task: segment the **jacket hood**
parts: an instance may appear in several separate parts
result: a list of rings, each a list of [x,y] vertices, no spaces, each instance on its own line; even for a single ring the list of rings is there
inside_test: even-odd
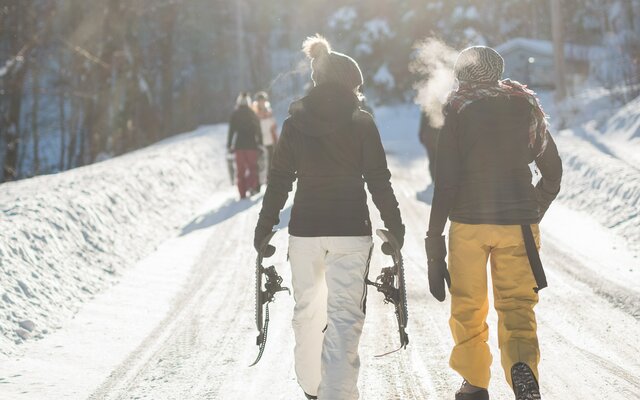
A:
[[[289,113],[291,116],[291,122],[301,133],[312,136],[321,136],[334,134],[352,122],[354,112],[359,109],[359,100],[354,92],[340,85],[334,84],[322,84],[311,89],[307,96],[292,103],[289,109]]]

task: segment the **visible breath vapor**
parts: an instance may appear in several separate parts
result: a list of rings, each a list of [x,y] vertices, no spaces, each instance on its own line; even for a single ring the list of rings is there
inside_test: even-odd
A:
[[[268,86],[265,90],[270,91],[278,83],[282,80],[288,78],[292,76],[301,76],[305,74],[310,74],[310,69],[308,61],[304,60],[300,60],[294,68],[288,71],[279,73],[276,77],[272,79]]]
[[[269,94],[270,102],[274,112],[278,117],[286,118],[289,104],[299,96],[300,88],[304,87],[305,83],[311,79],[304,79],[310,75],[310,68],[309,63],[306,59],[296,61],[290,68],[282,72],[280,72],[265,85],[260,87],[260,90],[266,91]]]
[[[419,77],[418,81],[414,86],[417,92],[415,102],[420,105],[422,110],[428,115],[431,126],[438,128],[442,127],[444,121],[443,106],[446,100],[448,94],[453,88],[455,81],[453,73],[453,68],[458,52],[437,39],[433,38],[429,38],[415,45],[416,51],[416,57],[410,66],[411,71]]]

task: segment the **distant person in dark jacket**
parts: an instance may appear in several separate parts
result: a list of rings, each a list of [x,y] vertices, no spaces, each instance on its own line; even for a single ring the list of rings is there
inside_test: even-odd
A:
[[[235,109],[231,116],[229,126],[227,145],[228,151],[235,153],[237,180],[237,185],[241,199],[246,198],[248,192],[249,196],[258,192],[258,151],[259,147],[262,142],[262,136],[259,119],[251,107],[251,99],[248,93],[241,93],[238,97]]]
[[[533,272],[540,242],[538,223],[560,189],[562,166],[555,143],[548,131],[546,117],[534,93],[518,82],[502,79],[503,59],[494,49],[480,46],[466,49],[460,53],[454,68],[459,87],[451,94],[445,107],[445,122],[439,137],[434,195],[426,242],[430,291],[441,302],[445,297],[445,281],[450,285],[451,303],[450,327],[455,344],[450,357],[450,366],[464,378],[463,384],[456,396],[457,400],[487,399],[492,357],[487,343],[488,339],[487,261],[490,260],[495,308],[498,315],[498,339],[504,372],[518,399],[540,399],[538,384],[538,365],[540,358],[534,307],[538,300],[538,281]],[[448,271],[443,231],[448,217],[450,221]],[[542,177],[534,188],[529,164],[535,161]]]
[[[390,175],[379,133],[370,114],[360,109],[358,88],[362,85],[362,75],[357,63],[350,57],[331,50],[328,42],[319,35],[307,39],[302,47],[311,60],[313,87],[306,97],[292,103],[277,144],[268,183],[255,233],[254,244],[256,248],[279,221],[279,214],[285,203],[294,181],[298,181],[289,226],[290,238],[288,252],[292,270],[292,280],[295,302],[293,325],[295,336],[295,368],[298,381],[308,398],[351,400],[358,398],[357,380],[359,368],[358,345],[364,321],[365,276],[372,245],[372,230],[365,189],[365,182],[386,227],[402,245],[405,231],[390,180]]]
[[[432,126],[431,120],[428,114],[423,111],[421,115],[419,131],[419,140],[426,150],[429,163],[429,169],[432,181],[435,181],[436,152],[439,129]]]

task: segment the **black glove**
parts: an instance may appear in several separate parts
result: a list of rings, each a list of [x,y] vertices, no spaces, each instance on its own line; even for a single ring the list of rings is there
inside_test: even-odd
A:
[[[390,229],[389,231],[396,239],[401,249],[403,245],[404,241],[405,231],[405,226],[401,224],[398,228]],[[391,255],[395,252],[392,247],[388,242],[384,242],[381,247],[381,251],[386,255]]]
[[[438,301],[443,302],[446,296],[445,287],[445,281],[450,288],[451,284],[450,277],[445,259],[447,254],[444,236],[439,236],[435,237],[425,237],[425,246],[428,262],[428,277],[430,292]]]
[[[259,254],[261,250],[260,247],[267,236],[272,233],[272,228],[261,224],[259,222],[255,229],[254,238],[254,247]],[[264,250],[262,254],[264,258],[270,257],[274,254],[276,249],[275,246],[269,244]]]

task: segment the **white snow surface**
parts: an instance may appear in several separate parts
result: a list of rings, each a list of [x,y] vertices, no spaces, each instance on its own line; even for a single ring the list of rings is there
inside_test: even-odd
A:
[[[614,138],[636,144],[640,144],[640,97],[636,98],[622,107],[610,118],[607,121],[604,128],[605,133]]]
[[[255,343],[252,236],[262,197],[238,201],[234,189],[222,183],[227,179],[222,151],[223,129],[216,126],[106,163],[124,163],[127,157],[154,170],[163,166],[147,154],[151,152],[163,157],[205,152],[211,152],[210,166],[179,182],[184,204],[175,226],[165,228],[169,239],[129,269],[116,263],[120,283],[103,290],[80,308],[74,318],[60,318],[60,329],[38,341],[28,341],[0,363],[0,399],[293,399],[302,397],[293,370],[291,317],[294,299],[280,293],[272,306],[269,339],[263,359],[256,367],[247,368],[257,353]],[[542,224],[542,255],[550,286],[541,293],[541,300],[536,309],[542,355],[541,388],[544,399],[592,398],[621,400],[635,398],[640,390],[639,344],[634,333],[640,331],[640,269],[638,253],[617,228],[604,226],[601,215],[611,218],[616,209],[599,203],[602,194],[625,210],[629,201],[624,191],[589,182],[600,179],[594,171],[602,167],[612,180],[633,178],[632,165],[612,161],[586,138],[569,132],[556,135],[566,164],[562,198],[552,205]],[[428,295],[423,238],[426,230],[432,192],[425,156],[417,137],[419,110],[414,105],[377,108],[375,115],[387,151],[394,187],[408,232],[403,250],[408,285],[410,342],[408,349],[380,359],[373,356],[398,344],[394,313],[377,292],[369,291],[366,321],[360,347],[362,365],[359,386],[362,399],[451,399],[461,380],[447,365],[452,342],[448,327],[449,299],[443,305]],[[492,398],[512,398],[498,361],[495,313],[489,312],[490,344],[494,357],[490,390]],[[290,285],[290,272],[286,257],[286,225],[291,208],[289,201],[282,215],[282,228],[273,241],[279,251],[269,260]],[[162,214],[164,221],[177,208],[168,200],[157,209],[151,200],[139,213]],[[101,252],[87,252],[83,273],[91,274],[90,266],[100,265]],[[371,275],[390,262],[380,252],[377,240]],[[174,195],[154,186],[145,191],[150,199],[156,197],[154,189],[167,196]],[[373,227],[382,226],[377,213],[371,204]],[[22,202],[38,193],[25,191],[20,197]],[[60,286],[55,278],[48,276],[47,284]],[[30,231],[47,221],[24,226]],[[584,208],[575,198],[586,197]],[[23,265],[26,270],[37,263]],[[110,238],[109,228],[102,233]],[[131,174],[126,167],[120,173]]]
[[[555,124],[560,120],[570,127],[554,134],[563,160],[564,175],[559,201],[574,210],[581,211],[627,241],[627,247],[637,253],[640,249],[640,97],[621,107],[616,105],[610,92],[602,89],[593,88],[566,100],[556,109],[551,100],[551,93],[541,93],[540,97],[545,109],[551,116],[551,123]]]
[[[0,185],[0,297],[0,354],[10,354],[16,350],[16,345],[28,338],[37,338],[62,326],[82,305],[97,293],[120,279],[121,273],[177,232],[196,205],[228,178],[222,158],[224,148],[222,126],[201,130],[164,141],[145,149],[117,158],[55,175],[49,175]]]

